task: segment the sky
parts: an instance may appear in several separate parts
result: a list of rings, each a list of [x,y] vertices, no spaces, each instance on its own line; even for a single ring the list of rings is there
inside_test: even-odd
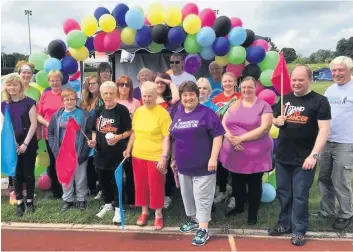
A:
[[[242,20],[244,28],[253,30],[258,35],[271,38],[278,48],[291,47],[295,49],[297,53],[306,56],[320,49],[335,50],[337,41],[342,38],[348,38],[353,36],[353,1],[225,1],[221,0],[207,1],[194,0],[200,10],[207,8],[219,9],[219,16],[237,17]],[[124,1],[69,1],[65,0],[59,1],[33,1],[1,0],[1,48],[3,52],[8,53],[16,52],[25,54],[29,54],[29,45],[27,16],[24,15],[25,10],[32,10],[32,16],[30,16],[30,23],[32,51],[41,51],[46,48],[50,41],[57,39],[66,39],[62,26],[66,19],[73,18],[80,22],[84,16],[92,15],[97,7],[101,6],[105,7],[111,11],[119,3],[128,3],[131,7],[137,5],[143,7],[146,12],[149,5],[157,1],[128,0]],[[166,7],[171,6],[177,6],[182,7],[188,1],[158,1]]]

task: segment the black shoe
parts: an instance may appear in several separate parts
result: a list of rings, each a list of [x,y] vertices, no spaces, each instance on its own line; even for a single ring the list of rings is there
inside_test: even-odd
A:
[[[332,223],[332,228],[337,230],[342,231],[346,229],[347,229],[347,227],[351,224],[352,220],[353,217],[347,219],[341,218],[337,218],[333,224]]]
[[[268,234],[271,236],[280,236],[282,235],[291,233],[293,231],[289,228],[286,228],[280,224],[276,224],[274,227],[268,230]]]
[[[213,214],[216,210],[216,206],[213,202],[211,211]]]
[[[27,202],[26,205],[26,211],[32,213],[36,212],[35,211],[35,207],[33,203],[34,202]]]
[[[65,200],[62,206],[61,211],[64,212],[66,211],[70,208],[72,208],[74,204],[72,203],[74,202],[67,202]]]
[[[22,217],[25,211],[25,203],[23,202],[19,204],[18,203],[16,210],[16,216],[21,217]]]
[[[305,243],[305,236],[303,235],[297,234],[293,234],[292,238],[291,239],[291,243],[296,246],[303,246]]]
[[[244,213],[244,210],[235,208],[231,209],[229,209],[227,208],[225,215],[225,216],[229,217],[227,216],[236,216],[236,215]]]
[[[87,201],[77,201],[76,204],[76,208],[80,210],[86,210],[87,206]]]

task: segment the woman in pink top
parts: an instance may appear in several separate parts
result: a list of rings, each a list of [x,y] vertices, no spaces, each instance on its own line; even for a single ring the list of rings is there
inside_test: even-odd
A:
[[[37,118],[39,123],[43,125],[43,137],[46,141],[47,151],[49,155],[50,164],[47,170],[49,176],[51,180],[51,186],[52,196],[57,199],[61,198],[62,194],[62,187],[59,182],[57,176],[56,172],[55,159],[50,149],[48,141],[48,128],[50,121],[52,117],[59,109],[63,107],[63,104],[61,96],[62,88],[62,81],[63,77],[60,71],[52,71],[48,73],[48,78],[51,89],[43,93],[37,105]]]
[[[273,114],[270,105],[264,101],[256,97],[256,80],[251,77],[246,77],[240,84],[242,99],[237,101],[227,112],[224,117],[222,122],[226,132],[225,137],[220,154],[220,160],[225,168],[231,172],[232,178],[233,197],[229,200],[234,203],[234,208],[229,213],[235,214],[244,212],[244,208],[248,185],[248,200],[249,204],[248,213],[248,224],[253,225],[257,223],[258,212],[260,205],[262,193],[262,179],[263,173],[272,169],[272,156],[273,142],[269,135],[269,131],[272,125]]]

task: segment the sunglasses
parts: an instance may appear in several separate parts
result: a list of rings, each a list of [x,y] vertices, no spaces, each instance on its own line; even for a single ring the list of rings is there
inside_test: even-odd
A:
[[[118,85],[119,87],[123,87],[130,88],[130,85],[126,83],[119,83]]]
[[[170,64],[180,64],[181,61],[170,61]]]
[[[88,83],[88,86],[92,86],[98,84],[97,82],[92,82]]]

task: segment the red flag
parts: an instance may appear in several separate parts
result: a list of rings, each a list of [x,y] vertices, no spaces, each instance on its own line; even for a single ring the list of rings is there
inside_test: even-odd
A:
[[[67,124],[65,134],[56,160],[56,164],[57,176],[60,183],[68,187],[72,179],[78,164],[77,155],[75,145],[76,147],[76,134],[80,127],[77,123],[74,118],[70,117]]]
[[[283,53],[281,51],[279,61],[273,73],[272,78],[273,87],[275,88],[277,92],[284,95],[289,93],[292,92],[290,82],[290,77],[285,59]],[[283,90],[281,90],[281,73],[283,76]]]

